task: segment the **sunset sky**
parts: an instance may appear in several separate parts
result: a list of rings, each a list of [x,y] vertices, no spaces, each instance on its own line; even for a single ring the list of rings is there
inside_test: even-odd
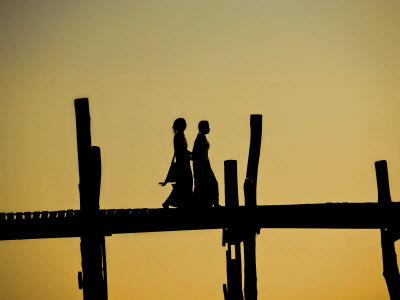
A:
[[[172,188],[157,185],[165,177],[173,152],[171,126],[176,117],[187,119],[186,137],[191,150],[197,131],[197,123],[204,118],[210,122],[210,160],[219,183],[221,204],[224,204],[223,161],[237,159],[240,203],[244,204],[242,187],[246,169],[250,134],[249,121],[251,113],[263,114],[263,133],[258,182],[258,205],[339,202],[377,202],[374,161],[387,159],[393,201],[400,201],[400,2],[396,0],[296,0],[264,1],[172,0],[122,1],[0,0],[0,212],[79,209],[77,150],[73,99],[89,97],[92,122],[92,143],[101,147],[103,171],[100,208],[160,208]],[[257,239],[257,265],[259,300],[389,300],[383,275],[379,230],[317,230],[262,229]],[[106,238],[109,300],[178,300],[223,300],[222,284],[226,282],[225,248],[221,246],[222,230],[209,230],[116,235]],[[0,241],[0,299],[77,300],[83,298],[77,282],[77,272],[81,270],[79,238],[38,240]]]

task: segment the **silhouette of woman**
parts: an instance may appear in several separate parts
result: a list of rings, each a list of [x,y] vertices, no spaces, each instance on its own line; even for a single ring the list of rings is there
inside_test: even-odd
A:
[[[161,205],[165,208],[168,208],[169,206],[180,207],[187,205],[190,201],[192,194],[193,181],[190,163],[191,153],[187,149],[188,145],[184,133],[186,126],[186,122],[184,118],[178,118],[173,122],[174,138],[173,142],[174,144],[174,157],[166,179],[163,183],[159,183],[163,186],[168,182],[177,182],[173,185],[173,189],[167,200]],[[170,169],[174,167],[174,171]]]
[[[198,125],[199,132],[196,138],[194,145],[192,154],[193,160],[194,182],[194,199],[198,205],[205,206],[218,206],[219,195],[218,184],[210,164],[208,153],[210,145],[206,137],[210,130],[208,121],[200,121]]]

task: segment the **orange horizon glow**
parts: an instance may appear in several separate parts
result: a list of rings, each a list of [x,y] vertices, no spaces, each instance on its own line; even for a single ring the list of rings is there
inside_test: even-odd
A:
[[[84,1],[5,1],[0,1],[0,30],[3,42],[0,48],[0,131],[2,142],[0,149],[0,212],[79,209],[78,170],[73,99],[89,97],[91,116],[92,144],[101,147],[102,165],[101,208],[159,208],[170,192],[170,187],[161,188],[157,183],[165,178],[173,151],[171,126],[175,118],[184,117],[188,124],[186,136],[191,150],[197,132],[197,123],[204,119],[210,122],[210,161],[219,183],[221,204],[224,198],[223,161],[229,159],[238,160],[239,196],[241,206],[249,143],[249,114],[263,114],[263,134],[259,169],[257,198],[260,205],[338,202],[377,202],[374,161],[385,159],[388,163],[392,201],[400,201],[400,4],[396,1],[228,1]],[[318,230],[263,229],[257,239],[258,299],[335,300],[380,300],[390,299],[383,276],[379,230]],[[133,299],[223,299],[222,284],[226,282],[225,248],[221,246],[222,230],[206,230],[160,233],[115,235],[106,238],[109,300]],[[83,299],[76,280],[81,261],[78,238],[0,242],[0,298],[8,300],[27,299]]]

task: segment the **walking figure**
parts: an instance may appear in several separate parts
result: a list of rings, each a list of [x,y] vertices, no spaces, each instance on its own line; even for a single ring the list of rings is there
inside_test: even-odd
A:
[[[196,205],[209,207],[214,206],[218,206],[219,196],[218,183],[210,164],[208,153],[210,145],[206,137],[210,130],[208,121],[199,121],[198,127],[199,131],[194,144],[192,155],[193,160],[194,182],[194,198]]]
[[[174,154],[168,174],[164,182],[160,183],[160,185],[164,186],[169,182],[176,182],[172,185],[173,189],[167,200],[162,205],[165,209],[170,206],[179,207],[186,206],[190,203],[192,196],[193,181],[192,172],[190,164],[191,153],[187,150],[188,146],[184,133],[186,126],[186,122],[184,118],[177,118],[173,124],[174,138],[173,142],[174,146]]]

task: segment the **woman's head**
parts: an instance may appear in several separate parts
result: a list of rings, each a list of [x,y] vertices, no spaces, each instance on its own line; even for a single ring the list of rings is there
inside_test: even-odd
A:
[[[204,120],[203,120],[199,122],[198,127],[200,133],[204,134],[208,134],[210,131],[209,125],[208,121]]]
[[[179,118],[175,120],[173,124],[173,129],[175,133],[178,132],[184,132],[184,129],[185,131],[187,124],[186,126],[186,122],[184,118]]]

